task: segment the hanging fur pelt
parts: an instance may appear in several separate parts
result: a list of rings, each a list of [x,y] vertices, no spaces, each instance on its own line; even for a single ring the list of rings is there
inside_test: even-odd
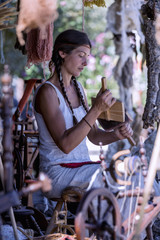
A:
[[[141,5],[139,0],[116,0],[109,8],[107,14],[107,30],[110,30],[113,34],[116,54],[120,56],[114,69],[114,79],[118,82],[121,102],[123,102],[127,111],[131,114],[133,106],[132,105],[132,93],[131,88],[133,85],[133,77],[132,79],[133,71],[133,61],[132,59],[134,51],[136,54],[136,36],[134,31],[136,31],[140,37],[142,42],[144,42],[144,36],[141,30],[141,22],[142,20],[139,9],[140,9]]]
[[[116,47],[117,49],[118,55],[120,55],[120,57],[117,63],[115,71],[115,76],[117,80],[120,77],[122,73],[122,68],[130,56],[131,58],[133,54],[133,50],[132,47],[130,43],[130,38],[127,34],[127,33],[131,33],[132,31],[136,30],[139,35],[141,39],[141,42],[144,42],[144,36],[141,30],[141,23],[142,19],[139,11],[141,7],[141,1],[137,0],[116,0],[109,8],[107,14],[107,30],[110,30],[114,35],[118,35],[121,37],[120,41]]]
[[[57,1],[55,0],[20,0],[20,10],[18,18],[18,23],[16,29],[17,36],[19,41],[21,45],[25,44],[22,33],[23,31],[28,32],[32,29],[39,28],[41,31],[41,38],[44,39],[47,37],[46,31],[46,27],[58,17],[57,10],[56,12],[57,6]]]

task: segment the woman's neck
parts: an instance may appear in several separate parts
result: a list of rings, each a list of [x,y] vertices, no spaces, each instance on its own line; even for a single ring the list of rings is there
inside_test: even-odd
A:
[[[64,70],[62,66],[61,71],[61,76],[63,80],[64,86],[67,88],[71,86],[72,84],[72,75],[70,74],[66,71],[65,72],[65,68]]]
[[[73,85],[72,77],[70,75],[70,78],[67,78],[65,75],[64,79],[62,74],[63,83],[66,90],[67,91],[74,86]],[[52,74],[54,75],[48,80],[51,82],[56,86],[59,88],[61,88],[60,85],[60,83],[57,73]]]
[[[72,76],[70,75],[64,74],[63,72],[61,73],[62,77],[64,86],[66,89],[72,86],[73,84],[72,80]],[[60,85],[59,78],[56,72],[55,72],[51,78],[48,80],[50,81],[55,85],[57,86]]]

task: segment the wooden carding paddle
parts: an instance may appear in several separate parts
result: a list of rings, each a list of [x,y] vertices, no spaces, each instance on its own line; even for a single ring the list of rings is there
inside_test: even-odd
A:
[[[125,122],[125,112],[124,105],[121,101],[117,100],[116,101],[107,111],[102,113],[99,117],[100,119],[104,119],[108,121]],[[104,77],[103,76],[101,80],[102,84],[102,92],[103,92],[107,89],[106,82],[106,78]]]
[[[111,108],[110,108],[105,112],[100,115],[97,120],[104,130],[109,130],[114,129],[120,126],[122,122],[127,122],[131,121],[131,118],[127,115],[129,114],[125,113],[124,107],[123,103],[118,100],[116,100],[116,101],[112,106]],[[106,78],[104,77],[103,76],[101,80],[102,82],[102,90],[103,92],[107,89],[106,84]],[[132,146],[136,145],[136,144],[133,138],[131,137],[130,137],[126,139],[128,139],[128,140]]]
[[[125,112],[124,105],[121,101],[117,100],[116,101],[107,111],[100,114],[98,118],[101,119],[103,119],[109,121],[123,122],[125,122]],[[104,77],[103,76],[101,80],[102,82],[102,89],[103,93],[107,88],[106,85],[106,78]],[[95,98],[92,98],[92,104],[94,104]]]

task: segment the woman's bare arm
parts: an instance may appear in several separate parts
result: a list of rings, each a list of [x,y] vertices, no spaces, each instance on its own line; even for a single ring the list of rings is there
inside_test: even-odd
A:
[[[65,121],[62,113],[59,107],[59,103],[57,95],[55,90],[50,86],[46,84],[39,89],[39,90],[37,94],[35,103],[36,111],[40,113],[43,117],[46,125],[52,137],[57,145],[64,153],[68,153],[81,143],[82,140],[87,136],[90,131],[92,131],[89,126],[83,119],[75,126],[67,130],[66,131]],[[85,117],[86,119],[90,124],[92,127],[100,113],[105,110],[109,107],[114,103],[114,99],[113,101],[111,93],[106,91],[105,93],[98,97],[95,104],[89,111]]]
[[[117,128],[113,131],[109,132],[107,132],[99,128],[98,127],[96,123],[95,123],[93,128],[92,129],[88,134],[88,137],[91,142],[96,145],[99,145],[99,142],[102,142],[103,145],[106,145],[119,140],[127,138],[133,135],[133,132],[131,128],[129,123],[123,123]],[[85,102],[88,107],[87,99],[84,92],[85,100]]]

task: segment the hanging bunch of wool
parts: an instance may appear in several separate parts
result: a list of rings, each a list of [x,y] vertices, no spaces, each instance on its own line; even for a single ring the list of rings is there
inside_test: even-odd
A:
[[[32,29],[39,28],[40,30],[41,35],[40,37],[45,40],[47,36],[46,27],[58,17],[57,10],[56,12],[57,7],[57,3],[56,0],[20,0],[20,10],[18,18],[18,23],[16,29],[17,36],[19,41],[21,45],[25,44],[22,33],[23,31],[28,32]]]
[[[160,14],[157,14],[155,26],[156,33],[155,36],[157,42],[160,46]]]
[[[92,9],[93,5],[95,5],[99,7],[106,7],[105,2],[105,0],[83,0],[83,3],[85,7],[91,7]]]
[[[27,34],[27,38],[26,42],[25,47],[27,54],[27,66],[29,69],[31,65],[36,64],[47,61],[51,61],[50,60],[52,56],[53,40],[53,23],[51,23],[47,26],[46,31],[47,36],[46,39],[41,39],[41,30],[37,28],[38,29],[33,29]]]

